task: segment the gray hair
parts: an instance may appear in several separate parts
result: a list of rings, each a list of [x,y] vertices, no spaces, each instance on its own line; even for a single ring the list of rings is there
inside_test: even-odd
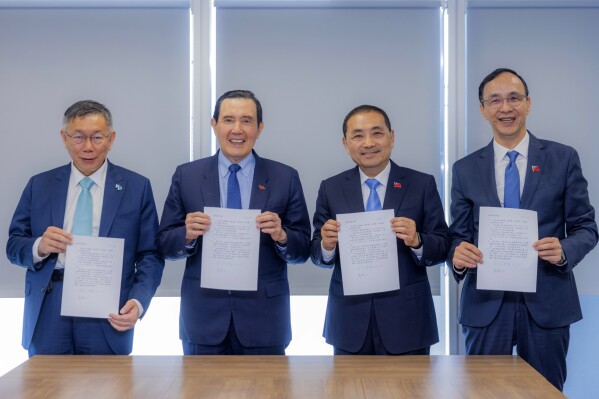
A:
[[[104,118],[107,126],[109,130],[112,130],[112,116],[110,111],[102,104],[98,102],[91,100],[83,100],[77,102],[72,105],[65,111],[63,119],[63,125],[66,130],[66,128],[68,123],[76,118],[83,117],[89,115],[102,115]]]

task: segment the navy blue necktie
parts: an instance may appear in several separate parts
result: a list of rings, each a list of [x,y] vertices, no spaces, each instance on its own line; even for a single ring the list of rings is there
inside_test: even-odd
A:
[[[376,190],[376,188],[381,184],[377,179],[371,178],[365,181],[366,185],[368,185],[370,189],[370,193],[366,203],[366,211],[372,211],[381,210],[382,208],[381,204],[380,199]]]
[[[93,203],[90,189],[94,184],[93,180],[88,177],[84,177],[79,183],[81,187],[81,191],[78,198],[73,221],[72,234],[77,235],[88,236],[92,236],[93,210]]]
[[[228,179],[227,196],[227,208],[237,209],[241,209],[241,199],[239,183],[237,177],[237,172],[242,168],[237,164],[231,164],[229,167],[230,174]]]
[[[519,154],[517,151],[509,151],[507,154],[510,160],[506,168],[505,173],[504,198],[504,208],[520,208],[520,180],[518,168],[516,163],[516,159]]]

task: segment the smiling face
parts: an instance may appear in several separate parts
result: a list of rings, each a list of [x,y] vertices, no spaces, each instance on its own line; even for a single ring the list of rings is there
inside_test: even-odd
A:
[[[394,131],[387,128],[384,117],[379,112],[371,111],[354,114],[347,122],[347,131],[342,140],[345,149],[352,159],[368,177],[375,177],[386,167],[390,159],[391,153],[394,146]]]
[[[72,159],[74,165],[84,176],[89,176],[102,166],[111,148],[115,138],[116,133],[108,129],[104,116],[100,114],[89,114],[82,117],[76,117],[67,122],[66,129],[60,130],[64,145]],[[107,137],[99,144],[94,144],[90,138],[96,135],[101,135]],[[77,135],[84,136],[86,140],[81,143],[75,143],[72,137]]]
[[[262,122],[258,125],[257,118],[257,112],[255,103],[251,99],[239,98],[230,98],[222,101],[217,122],[213,117],[211,124],[220,146],[222,152],[232,163],[237,163],[246,157],[252,150],[264,126]]]
[[[506,99],[513,95],[521,96],[525,96],[525,88],[521,80],[516,76],[508,72],[503,72],[484,86],[483,93],[483,102],[480,106],[480,111],[484,119],[488,121],[492,125],[495,140],[504,147],[511,149],[515,147],[524,137],[526,133],[526,117],[530,109],[530,98],[526,97],[521,103],[516,106],[510,105],[509,101],[503,99],[500,108],[494,109],[487,104],[486,101],[495,98]]]

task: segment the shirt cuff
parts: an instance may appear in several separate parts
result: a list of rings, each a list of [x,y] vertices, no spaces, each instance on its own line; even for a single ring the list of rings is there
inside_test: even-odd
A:
[[[559,261],[555,263],[556,266],[561,267],[565,266],[567,264],[567,260],[563,251],[562,252],[561,257]]]
[[[280,255],[285,256],[287,255],[287,245],[284,245],[284,246],[275,241],[276,248]]]
[[[413,253],[419,260],[422,258],[423,252],[423,245],[419,246],[421,247],[415,248],[411,248],[411,249]]]
[[[463,275],[466,271],[466,268],[465,268],[461,270],[460,270],[455,267],[456,266],[452,264],[453,271],[459,275]]]
[[[41,258],[38,254],[38,250],[39,244],[42,238],[43,237],[38,237],[35,241],[32,248],[33,261],[34,265],[40,262],[49,256],[49,254],[45,254]]]
[[[322,241],[321,240],[321,245],[322,257],[324,262],[329,262],[334,258],[336,251],[336,245],[332,250],[328,250],[323,247]]]

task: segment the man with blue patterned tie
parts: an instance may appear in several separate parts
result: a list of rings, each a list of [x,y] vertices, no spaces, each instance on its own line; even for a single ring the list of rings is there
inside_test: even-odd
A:
[[[493,128],[493,140],[488,145],[456,162],[453,167],[451,216],[453,221],[450,228],[452,242],[448,260],[457,281],[464,281],[458,317],[464,333],[467,353],[474,355],[511,355],[515,344],[519,355],[536,369],[561,391],[566,378],[566,358],[569,342],[569,326],[582,318],[573,269],[597,243],[598,235],[594,210],[589,201],[586,181],[583,176],[577,152],[572,148],[555,142],[538,139],[526,129],[526,118],[530,110],[530,101],[527,83],[514,70],[499,68],[485,77],[479,87],[480,112]],[[530,209],[537,212],[539,239],[533,244],[538,256],[536,292],[526,293],[477,289],[477,267],[484,267],[484,254],[477,248],[478,240],[479,210],[481,206]]]
[[[184,354],[190,355],[230,354],[239,355],[283,355],[291,339],[289,284],[287,278],[287,264],[303,263],[308,259],[310,226],[305,200],[297,171],[288,166],[258,156],[252,149],[264,127],[261,104],[251,91],[235,90],[224,93],[217,101],[211,123],[221,149],[213,156],[181,165],[176,169],[162,215],[158,240],[159,248],[167,259],[187,259],[181,291],[180,332]],[[261,231],[259,248],[258,291],[239,291],[203,288],[201,284],[202,256],[202,237],[210,227],[210,217],[204,213],[204,207],[222,207],[242,209],[260,209],[261,213],[256,218],[256,227]]]
[[[333,269],[330,285],[324,330],[325,341],[334,346],[335,355],[397,355],[401,354],[426,355],[430,353],[430,346],[439,341],[434,306],[426,267],[443,263],[449,247],[448,230],[434,177],[414,170],[399,166],[390,160],[395,138],[386,111],[371,105],[361,105],[349,112],[343,123],[343,146],[357,166],[323,181],[319,189],[314,218],[314,230],[311,246],[311,260],[320,267]],[[400,290],[360,295],[344,295],[342,280],[342,266],[337,244],[339,230],[344,227],[336,219],[338,214],[380,210],[393,208],[395,216],[390,220],[389,229],[396,234]]]
[[[158,221],[151,186],[148,179],[133,172],[113,164],[106,159],[117,134],[112,127],[112,114],[103,104],[87,100],[74,103],[64,114],[61,138],[72,160],[70,164],[42,173],[31,178],[23,193],[10,225],[7,255],[12,263],[26,268],[25,306],[22,344],[31,356],[38,354],[128,354],[132,351],[133,328],[141,315],[145,314],[162,276],[164,261],[158,253],[155,243]],[[105,319],[60,316],[64,268],[70,267],[65,262],[65,252],[74,235],[121,238],[125,240],[118,314],[107,314]]]

